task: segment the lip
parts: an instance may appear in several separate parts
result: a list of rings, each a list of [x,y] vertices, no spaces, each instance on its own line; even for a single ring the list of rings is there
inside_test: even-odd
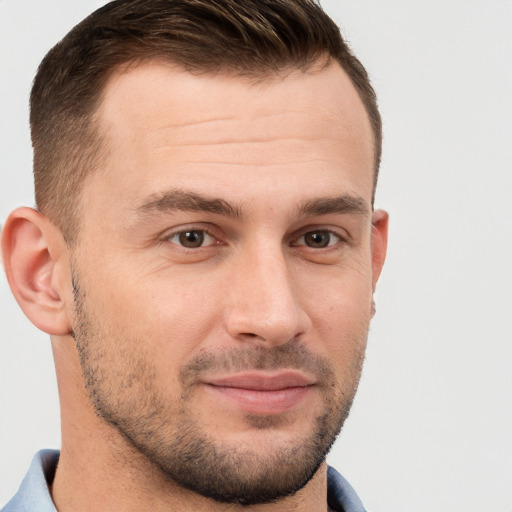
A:
[[[277,373],[257,372],[250,372],[213,378],[205,381],[206,387],[218,397],[225,399],[248,413],[264,415],[279,414],[295,407],[311,392],[315,385],[315,380],[299,372],[286,370]]]

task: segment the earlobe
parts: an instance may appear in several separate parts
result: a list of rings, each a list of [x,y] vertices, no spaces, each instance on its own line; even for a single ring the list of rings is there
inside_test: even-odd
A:
[[[385,210],[377,210],[373,213],[372,220],[372,282],[374,292],[385,261],[387,249],[389,215]]]
[[[21,308],[32,323],[41,330],[53,335],[64,335],[69,333],[70,327],[66,305],[63,299],[63,290],[59,290],[57,284],[63,280],[57,278],[56,273],[62,270],[62,262],[58,262],[65,249],[65,243],[57,228],[51,224],[45,216],[33,209],[24,207],[13,211],[6,221],[2,231],[2,253],[5,270],[11,290]]]

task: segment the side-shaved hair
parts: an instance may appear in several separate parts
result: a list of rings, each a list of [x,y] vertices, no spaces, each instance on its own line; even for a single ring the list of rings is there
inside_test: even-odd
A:
[[[229,73],[257,80],[279,75],[291,69],[308,70],[317,65],[326,66],[332,61],[338,62],[351,79],[366,109],[374,135],[374,194],[380,161],[382,141],[381,120],[374,91],[364,68],[345,43],[337,26],[314,0],[119,0],[110,3],[94,12],[71,30],[43,59],[36,75],[30,98],[30,118],[34,158],[34,176],[37,208],[61,229],[68,243],[72,243],[78,234],[82,184],[87,176],[99,168],[107,153],[107,149],[99,132],[98,110],[105,85],[111,75],[123,65],[151,60],[164,60],[194,74],[213,73]]]

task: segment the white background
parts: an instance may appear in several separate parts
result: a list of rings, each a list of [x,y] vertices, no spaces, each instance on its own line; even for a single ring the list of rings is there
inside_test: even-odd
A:
[[[388,260],[377,294],[377,313],[371,332],[365,371],[354,409],[329,459],[353,484],[371,511],[499,512],[512,510],[512,26],[512,2],[504,0],[375,0],[334,0],[324,3],[371,74],[379,96],[385,130],[384,156],[376,205],[390,210],[391,226]],[[88,0],[34,1],[0,0],[0,223],[16,205],[32,205],[31,162],[27,104],[30,85],[37,65],[47,50],[79,20],[103,2]],[[0,285],[0,505],[15,492],[35,450],[59,446],[59,418],[56,386],[48,337],[31,326],[15,304],[2,275]]]

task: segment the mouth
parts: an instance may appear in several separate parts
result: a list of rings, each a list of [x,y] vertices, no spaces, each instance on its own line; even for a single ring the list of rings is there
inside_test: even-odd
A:
[[[288,370],[275,373],[263,372],[249,372],[209,379],[203,383],[209,391],[213,393],[216,397],[242,409],[245,413],[264,415],[280,414],[299,405],[316,386],[315,380],[297,371]]]

